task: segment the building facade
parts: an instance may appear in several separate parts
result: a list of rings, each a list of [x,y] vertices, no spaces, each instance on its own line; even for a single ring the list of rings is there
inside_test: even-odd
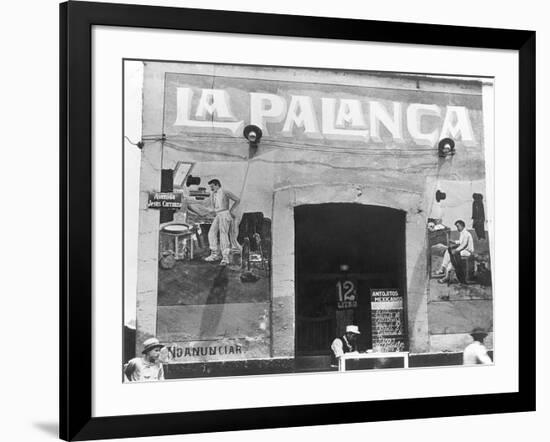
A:
[[[144,62],[138,265],[136,318],[137,346],[154,335],[166,346],[163,357],[168,377],[330,369],[330,342],[352,323],[360,328],[360,350],[387,351],[405,350],[418,357],[461,353],[474,327],[486,329],[491,348],[493,311],[490,260],[491,192],[487,178],[491,165],[485,140],[490,127],[492,84],[491,79],[439,77],[428,75],[206,64]],[[472,242],[469,256],[453,256],[454,269],[444,278],[437,274],[450,244],[463,238],[454,222],[463,220]],[[217,241],[220,251],[213,261],[205,261]]]

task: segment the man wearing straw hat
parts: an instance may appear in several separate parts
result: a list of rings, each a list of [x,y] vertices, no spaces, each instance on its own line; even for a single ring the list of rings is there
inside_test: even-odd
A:
[[[334,339],[331,346],[332,353],[331,358],[331,365],[337,366],[339,358],[345,353],[350,353],[357,352],[356,340],[360,332],[357,325],[347,325],[346,330],[343,336],[338,338]]]
[[[143,344],[142,357],[138,357],[131,359],[128,363],[124,365],[124,376],[126,382],[153,381],[164,380],[164,375],[163,366],[159,359],[160,357],[160,350],[165,346],[160,343],[158,339],[153,337],[145,340]]]

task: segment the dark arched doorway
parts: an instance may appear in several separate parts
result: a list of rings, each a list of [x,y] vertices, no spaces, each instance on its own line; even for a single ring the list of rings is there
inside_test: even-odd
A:
[[[405,212],[391,208],[350,203],[328,203],[297,206],[294,211],[295,221],[296,335],[296,358],[318,360],[320,365],[325,364],[330,352],[330,342],[337,336],[341,336],[348,324],[358,325],[362,333],[359,342],[360,351],[368,349],[372,346],[370,289],[396,289],[405,296],[406,275],[405,260]]]

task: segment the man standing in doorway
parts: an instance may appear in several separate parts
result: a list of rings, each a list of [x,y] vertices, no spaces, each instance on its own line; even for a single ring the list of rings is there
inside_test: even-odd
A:
[[[215,216],[208,234],[209,244],[211,252],[209,256],[203,259],[210,263],[221,259],[220,265],[225,265],[229,264],[229,256],[231,248],[230,234],[231,230],[231,224],[234,220],[234,212],[241,200],[231,192],[221,188],[221,182],[217,179],[213,179],[208,182],[211,190],[210,203],[212,208],[212,212]],[[232,200],[232,205],[229,204]]]
[[[459,233],[460,233],[459,240],[455,242],[456,246],[452,250],[453,255],[457,257],[468,257],[474,252],[474,248],[472,235],[465,229],[465,222],[462,220],[458,220],[454,223]],[[454,268],[452,263],[449,249],[444,254],[439,275],[444,277],[438,281],[444,283],[449,281],[449,272]]]
[[[356,339],[360,333],[357,325],[347,325],[345,334],[341,337],[334,339],[331,346],[332,354],[331,361],[331,365],[337,366],[339,358],[345,353],[352,353],[357,352]]]

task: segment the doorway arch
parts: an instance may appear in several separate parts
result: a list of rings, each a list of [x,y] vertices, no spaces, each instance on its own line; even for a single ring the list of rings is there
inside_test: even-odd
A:
[[[371,329],[371,309],[370,290],[393,288],[404,294],[406,277],[405,252],[405,227],[406,213],[401,210],[380,206],[351,203],[300,204],[294,208],[295,236],[295,306],[296,320],[295,343],[296,357],[329,355],[331,340],[343,334],[347,325],[358,325],[361,333],[358,343],[360,351],[372,348]]]
[[[408,340],[410,351],[427,351],[429,343],[427,316],[427,300],[425,282],[425,211],[423,194],[410,189],[384,186],[379,187],[363,186],[351,183],[313,183],[305,185],[282,186],[275,189],[273,197],[273,208],[272,295],[272,357],[295,358],[296,301],[295,248],[295,207],[313,204],[348,203],[359,206],[378,206],[402,212],[405,225],[405,258],[406,266],[403,285],[406,289],[407,299],[405,306],[408,323]],[[414,328],[414,333],[409,332]]]

